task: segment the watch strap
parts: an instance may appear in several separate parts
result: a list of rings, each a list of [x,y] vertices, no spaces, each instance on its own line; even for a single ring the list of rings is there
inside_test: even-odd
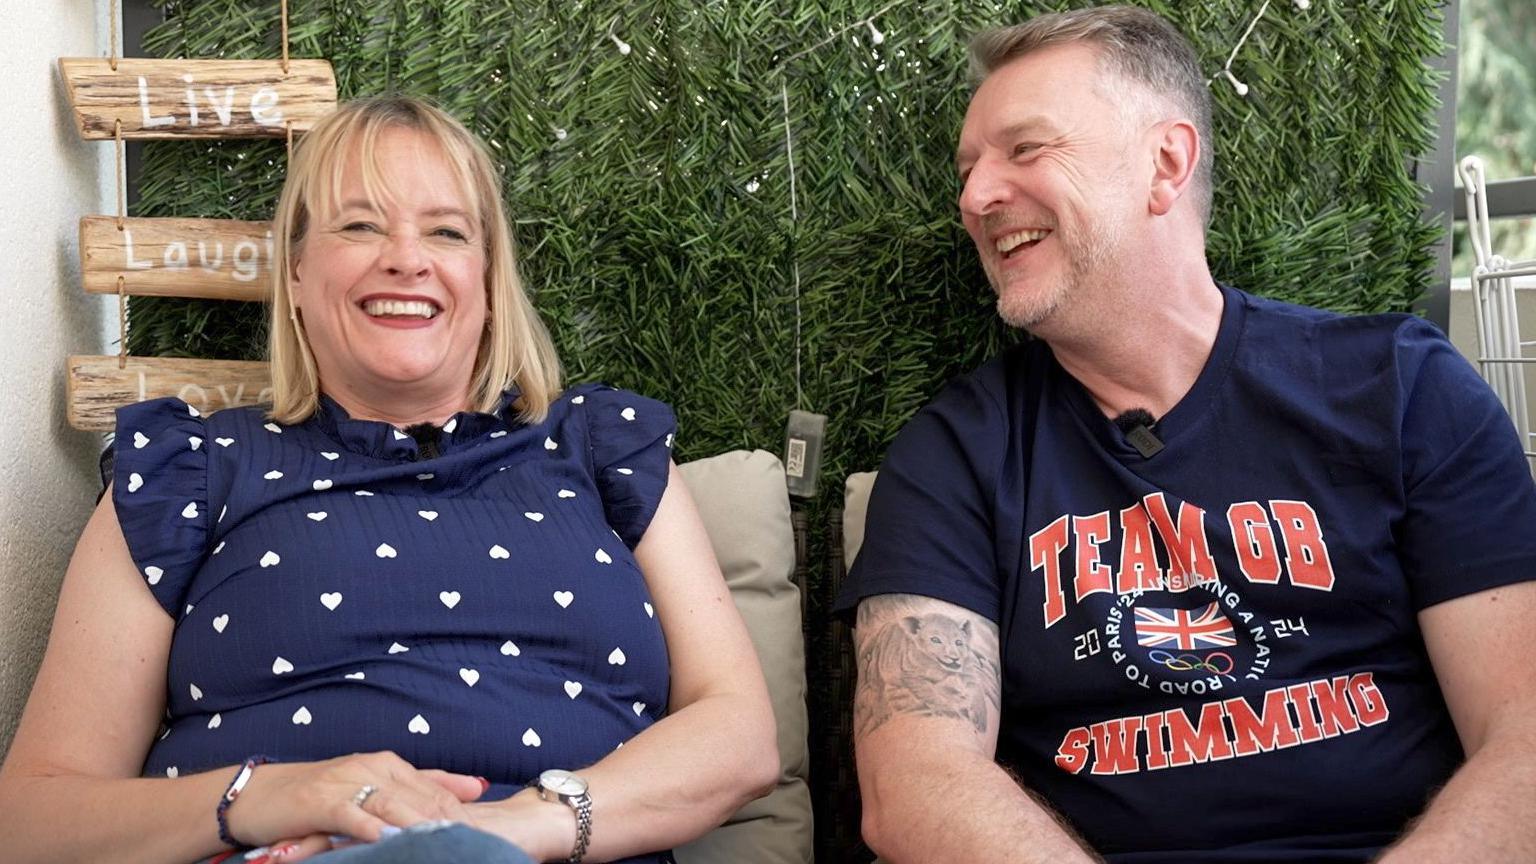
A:
[[[574,810],[577,820],[577,836],[571,855],[568,859],[568,864],[580,864],[586,854],[590,840],[592,823],[591,804],[591,797],[586,791],[577,796],[565,799]]]

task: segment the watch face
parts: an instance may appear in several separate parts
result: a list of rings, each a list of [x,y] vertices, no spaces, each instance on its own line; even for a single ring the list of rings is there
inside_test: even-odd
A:
[[[549,770],[542,773],[538,779],[541,787],[562,796],[579,796],[587,791],[587,783],[583,778],[571,772],[560,770]]]

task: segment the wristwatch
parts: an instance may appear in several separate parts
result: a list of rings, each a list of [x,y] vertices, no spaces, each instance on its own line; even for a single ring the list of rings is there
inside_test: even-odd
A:
[[[557,769],[544,770],[530,786],[536,789],[541,800],[564,803],[574,810],[577,821],[577,836],[571,855],[567,860],[568,864],[581,864],[590,842],[592,820],[591,807],[592,800],[588,792],[588,784],[586,780],[573,772]]]

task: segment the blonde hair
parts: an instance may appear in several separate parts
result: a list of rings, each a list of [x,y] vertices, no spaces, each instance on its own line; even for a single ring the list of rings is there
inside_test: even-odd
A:
[[[550,336],[523,288],[516,265],[515,245],[500,193],[497,168],[485,146],[460,123],[439,108],[417,98],[390,96],[348,101],[316,123],[296,147],[274,220],[273,285],[268,347],[272,379],[271,419],[284,423],[302,422],[317,411],[320,393],[318,369],[293,297],[290,277],[315,213],[336,209],[341,199],[341,179],[349,156],[360,154],[364,190],[371,201],[388,200],[390,179],[382,176],[372,155],[380,135],[386,130],[404,128],[419,132],[436,143],[453,172],[484,238],[488,319],[478,347],[470,385],[471,410],[494,411],[504,389],[515,385],[520,393],[514,405],[525,422],[540,422],[560,390],[560,365]]]
[[[1202,145],[1193,186],[1194,200],[1203,223],[1209,224],[1212,202],[1212,174],[1214,161],[1211,96],[1193,46],[1172,24],[1154,12],[1130,6],[1102,6],[1041,15],[1021,24],[979,32],[970,42],[970,77],[977,84],[1008,62],[1044,48],[1071,43],[1086,43],[1099,47],[1101,68],[1165,98],[1194,125]],[[1131,101],[1121,96],[1119,103],[1129,109]]]

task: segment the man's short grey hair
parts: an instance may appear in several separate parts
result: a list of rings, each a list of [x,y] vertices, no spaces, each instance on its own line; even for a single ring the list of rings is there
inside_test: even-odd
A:
[[[1151,11],[1129,6],[1102,6],[1041,15],[1021,24],[984,31],[976,35],[970,43],[970,74],[976,84],[1012,60],[1051,46],[1081,42],[1098,46],[1100,69],[1163,96],[1195,126],[1202,146],[1191,192],[1203,224],[1209,223],[1212,197],[1212,168],[1214,161],[1210,93],[1192,45],[1171,23]],[[1120,95],[1121,105],[1133,105]]]

